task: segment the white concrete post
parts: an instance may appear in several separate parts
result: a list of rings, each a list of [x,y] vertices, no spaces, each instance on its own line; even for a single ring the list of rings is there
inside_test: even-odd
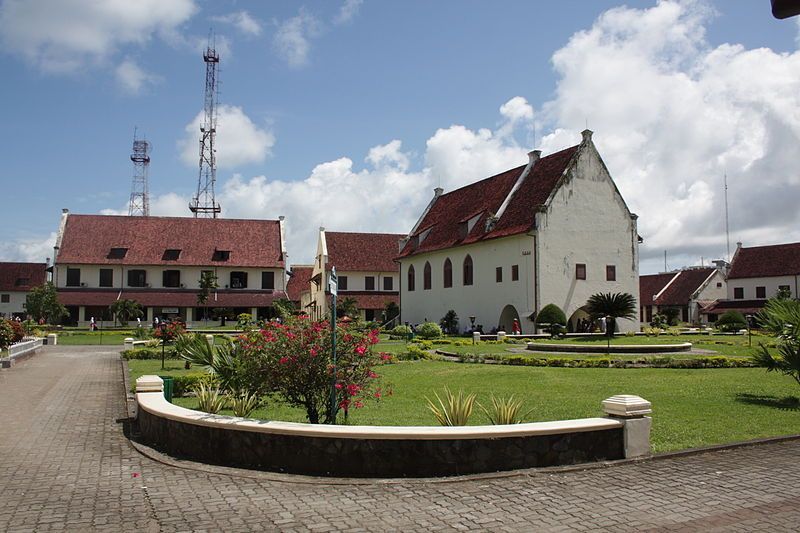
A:
[[[57,334],[53,333],[47,335],[47,345],[49,346],[53,346],[57,345]]]
[[[136,393],[143,393],[158,392],[163,394],[163,380],[159,376],[153,375],[144,375],[136,379]]]
[[[210,346],[213,346],[214,344],[214,336],[211,334],[206,334],[205,336],[207,341]]]
[[[130,337],[128,337],[124,339],[124,346],[126,350],[134,348],[134,338]]]
[[[624,448],[625,458],[641,457],[650,455],[650,434],[652,419],[647,415],[652,413],[652,406],[650,402],[640,397],[633,395],[617,395],[602,401],[604,412],[611,418],[618,419],[624,423]]]
[[[479,331],[474,331],[473,334],[473,342],[476,343],[480,341],[480,335],[481,335]]]
[[[505,341],[506,337],[507,336],[505,331],[498,331],[497,334],[497,341],[501,341],[501,342]]]

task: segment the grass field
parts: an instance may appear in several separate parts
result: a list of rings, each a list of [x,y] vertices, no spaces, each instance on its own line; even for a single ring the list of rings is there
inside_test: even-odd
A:
[[[59,335],[57,343],[63,345],[114,345],[123,346],[125,338],[130,336],[130,334],[110,333],[105,333],[102,335],[95,333],[88,333],[84,334],[76,333],[68,335]]]
[[[788,377],[771,374],[760,368],[685,370],[663,369],[587,369],[541,368],[464,364],[430,361],[415,361],[382,366],[378,371],[393,391],[393,395],[368,403],[365,408],[350,412],[348,423],[374,425],[435,425],[435,418],[426,408],[425,399],[445,386],[477,393],[479,403],[488,404],[491,393],[499,395],[513,394],[525,402],[525,409],[531,410],[525,421],[541,421],[602,416],[601,400],[616,394],[636,394],[653,402],[653,448],[658,452],[739,441],[755,438],[800,433],[800,388]],[[186,373],[182,361],[167,361],[167,373],[160,371],[160,361],[129,361],[132,380],[143,374],[176,375]],[[267,406],[254,413],[255,418],[305,422],[305,412],[269,400]],[[175,398],[175,404],[196,409],[195,398]],[[477,408],[471,420],[472,425],[486,423],[484,414]]]

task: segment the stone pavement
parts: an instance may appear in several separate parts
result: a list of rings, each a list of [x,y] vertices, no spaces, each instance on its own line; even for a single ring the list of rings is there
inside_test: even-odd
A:
[[[800,527],[800,440],[680,457],[575,471],[526,471],[502,476],[440,481],[372,481],[326,480],[198,466],[175,468],[139,454],[126,439],[117,420],[126,416],[118,354],[107,347],[50,346],[38,355],[0,374],[0,531],[94,530],[180,531],[197,530],[220,531],[280,530],[291,531],[417,531],[440,530],[559,531],[607,530],[612,531],[797,531]]]

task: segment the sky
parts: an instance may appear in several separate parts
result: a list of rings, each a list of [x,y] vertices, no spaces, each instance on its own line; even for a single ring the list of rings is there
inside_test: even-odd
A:
[[[667,270],[728,257],[723,180],[727,177],[731,252],[739,240],[747,246],[800,241],[800,156],[800,42],[797,19],[774,20],[767,0],[595,1],[563,0],[558,2],[446,0],[436,2],[355,0],[291,2],[172,0],[59,0],[0,0],[0,92],[4,128],[0,129],[1,260],[42,261],[51,256],[62,207],[73,213],[127,214],[133,171],[130,155],[134,129],[153,145],[149,170],[151,215],[189,216],[188,203],[197,190],[199,124],[202,116],[205,67],[201,56],[211,33],[221,57],[216,191],[224,218],[286,218],[289,263],[311,262],[318,230],[408,233],[439,185],[448,191],[527,162],[526,152],[540,148],[544,155],[578,143],[586,126],[630,209],[639,216],[641,274],[655,273]]]

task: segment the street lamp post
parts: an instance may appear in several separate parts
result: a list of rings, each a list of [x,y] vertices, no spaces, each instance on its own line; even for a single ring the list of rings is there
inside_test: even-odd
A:
[[[747,326],[748,336],[748,347],[752,347],[751,326],[751,322],[753,318],[753,315],[746,315]]]
[[[471,325],[471,331],[473,338],[473,344],[475,344],[475,340],[474,333],[475,326],[476,316],[472,315],[474,316],[469,316],[469,318]]]
[[[166,335],[166,331],[167,327],[166,323],[162,321],[159,327],[161,332],[162,338],[162,348],[161,369],[164,370],[165,368],[165,355]]]
[[[336,391],[337,371],[336,330],[336,308],[338,289],[338,279],[335,267],[332,267],[329,282],[329,287],[332,299],[331,320],[332,352],[332,361],[333,365],[332,372],[331,389],[330,406],[331,418],[330,423],[335,425],[337,412]]]

